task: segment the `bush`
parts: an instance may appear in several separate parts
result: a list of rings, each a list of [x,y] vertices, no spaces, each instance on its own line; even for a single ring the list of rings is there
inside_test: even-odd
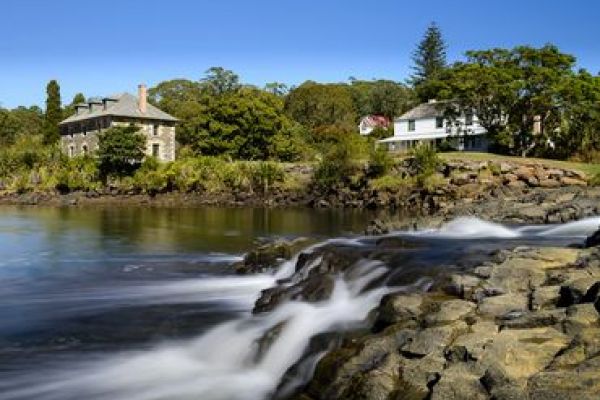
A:
[[[424,145],[420,145],[412,150],[411,154],[414,160],[418,181],[421,182],[435,173],[437,169],[442,163],[436,151],[432,146]]]
[[[351,159],[349,146],[343,142],[338,145],[333,147],[323,158],[315,170],[313,178],[314,183],[319,189],[323,190],[340,184],[346,182],[352,174],[353,166]]]
[[[397,175],[385,175],[376,179],[375,179],[370,182],[370,187],[376,190],[387,191],[392,191],[407,187],[412,186],[413,183],[410,178],[404,178]]]
[[[371,177],[379,177],[387,174],[394,164],[393,158],[390,155],[388,151],[381,147],[377,146],[372,148],[369,155],[368,168],[368,175]]]
[[[284,177],[284,172],[282,168],[275,163],[271,162],[260,162],[254,166],[252,175],[253,181],[254,186],[260,187],[263,193],[268,193],[269,189],[277,182],[283,181]]]
[[[139,128],[135,126],[128,126],[126,127],[113,127],[108,129],[99,135],[99,146],[97,154],[98,158],[99,168],[102,178],[105,179],[110,176],[123,176],[132,175],[139,166],[144,158],[144,152],[146,140],[144,136],[139,132]]]

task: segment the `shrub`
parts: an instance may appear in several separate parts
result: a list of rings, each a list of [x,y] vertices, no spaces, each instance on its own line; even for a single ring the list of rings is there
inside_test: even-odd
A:
[[[368,168],[368,172],[369,176],[374,177],[379,177],[385,175],[393,166],[394,162],[388,151],[381,147],[373,147],[369,155]]]
[[[139,166],[143,159],[146,139],[139,131],[139,127],[129,126],[127,127],[115,127],[108,129],[99,135],[99,146],[97,154],[98,158],[99,168],[102,178],[105,179],[110,176],[123,176],[132,175]]]
[[[417,174],[417,182],[421,185],[424,181],[435,173],[437,169],[442,163],[436,151],[432,146],[424,145],[418,145],[411,153],[413,157]]]
[[[324,190],[334,186],[336,186],[347,181],[352,172],[353,168],[351,160],[349,147],[345,143],[341,143],[338,145],[333,147],[325,156],[318,165],[314,173],[313,179],[314,183],[319,189]]]
[[[283,181],[284,177],[284,172],[282,168],[277,164],[273,162],[258,162],[253,168],[252,174],[253,186],[257,186],[261,189],[263,193],[268,193],[269,189],[277,182]]]
[[[393,191],[398,189],[412,186],[413,183],[410,178],[404,178],[400,176],[396,175],[385,175],[370,181],[370,187],[376,190],[387,191]]]

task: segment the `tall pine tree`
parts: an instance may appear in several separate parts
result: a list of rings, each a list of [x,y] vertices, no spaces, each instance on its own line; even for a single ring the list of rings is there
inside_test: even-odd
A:
[[[59,124],[62,119],[62,113],[60,92],[60,88],[56,80],[51,80],[48,84],[46,88],[47,97],[46,102],[46,107],[44,125],[44,141],[48,144],[52,144],[58,142],[60,138]]]
[[[436,23],[431,23],[427,29],[423,38],[413,55],[414,69],[414,73],[411,78],[412,84],[416,87],[438,78],[442,72],[446,67],[446,45],[441,32]]]

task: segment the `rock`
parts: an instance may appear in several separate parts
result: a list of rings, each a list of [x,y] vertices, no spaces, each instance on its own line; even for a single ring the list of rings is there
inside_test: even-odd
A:
[[[479,286],[481,281],[477,277],[469,275],[463,274],[452,274],[449,278],[449,282],[444,288],[444,290],[447,294],[465,299],[471,299],[475,289]]]
[[[598,230],[588,237],[586,238],[585,245],[586,248],[592,247],[600,245],[600,229],[598,229]]]
[[[423,357],[431,353],[437,352],[441,352],[460,334],[467,332],[467,324],[461,321],[457,321],[448,325],[438,326],[424,329],[416,335],[408,340],[406,344],[400,348],[402,354],[406,354],[410,357]]]
[[[582,330],[580,329],[591,327],[597,325],[600,320],[600,316],[594,305],[590,303],[580,304],[570,306],[566,310],[566,319],[564,325],[564,331],[572,335]]]
[[[587,182],[584,180],[568,177],[564,177],[560,178],[560,183],[564,186],[587,186]]]
[[[568,346],[570,340],[567,336],[553,328],[533,328],[531,329],[505,329],[495,336],[491,344],[486,347],[481,359],[482,365],[489,369],[499,369],[511,381],[524,385],[528,378],[541,371],[549,365],[557,354]]]
[[[419,398],[426,399],[430,391],[429,387],[433,384],[438,381],[441,372],[444,370],[446,361],[440,353],[432,353],[422,358],[412,359],[403,358],[400,367],[400,385],[399,390],[405,398]]]
[[[554,308],[558,303],[560,299],[560,294],[561,286],[540,286],[534,288],[532,292],[531,299],[531,308],[535,311],[550,308]]]
[[[501,329],[505,328],[516,329],[524,329],[542,327],[553,326],[560,330],[561,324],[566,318],[566,313],[564,309],[552,309],[550,310],[544,310],[536,312],[529,312],[523,313],[515,318],[505,319],[500,323]]]
[[[489,398],[488,394],[484,387],[480,381],[480,376],[472,371],[464,365],[454,365],[443,371],[439,380],[434,386],[432,391],[431,400],[485,400]]]
[[[518,209],[517,216],[529,222],[539,223],[543,223],[546,218],[546,211],[542,207],[536,206],[529,206],[522,208]]]
[[[368,235],[381,235],[389,233],[389,228],[386,223],[379,219],[370,220],[365,230],[365,234]]]
[[[544,371],[537,374],[529,379],[528,386],[528,392],[530,400],[546,400],[550,399],[561,400],[597,400],[600,396],[600,365],[599,356],[582,363],[574,369],[570,369],[555,371]]]
[[[514,171],[513,172],[519,179],[526,182],[530,179],[535,177],[535,172],[531,168],[523,166],[520,166]]]
[[[561,182],[555,179],[551,179],[547,178],[549,179],[540,179],[538,185],[543,188],[557,188],[561,186]]]
[[[264,244],[249,252],[245,255],[243,261],[235,265],[236,272],[241,274],[261,272],[269,268],[272,268],[280,264],[281,260],[290,259],[299,251],[310,243],[310,240],[306,238],[298,238],[291,241],[279,240],[272,243]]]
[[[378,315],[377,321],[375,325],[380,329],[383,327],[408,320],[417,318],[421,312],[420,308],[424,299],[418,294],[392,294],[384,297],[381,302]]]
[[[445,353],[446,358],[452,362],[466,362],[470,360],[479,360],[481,357],[486,346],[491,342],[498,332],[498,326],[494,323],[490,321],[479,321],[469,327],[469,332],[458,337],[448,348]]]
[[[483,315],[493,317],[501,316],[514,311],[520,311],[524,312],[528,310],[528,299],[526,295],[522,294],[507,294],[498,296],[484,298],[478,305],[478,312]]]
[[[427,326],[434,326],[434,325],[447,323],[462,319],[475,310],[476,306],[474,303],[468,301],[456,299],[439,303],[436,311],[431,311],[425,316],[424,321]]]
[[[561,307],[565,307],[583,302],[583,301],[592,302],[596,299],[600,290],[600,281],[598,278],[587,276],[586,276],[572,280],[561,286],[559,294],[561,295],[557,304]]]
[[[459,186],[465,185],[471,181],[470,175],[466,173],[462,173],[453,176],[450,181],[451,184]]]

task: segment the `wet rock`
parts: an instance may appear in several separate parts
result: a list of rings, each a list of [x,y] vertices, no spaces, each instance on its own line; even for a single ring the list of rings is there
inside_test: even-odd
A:
[[[376,324],[380,328],[391,325],[396,323],[413,319],[417,319],[421,312],[421,306],[423,302],[422,296],[418,294],[392,294],[386,296],[382,299]]]
[[[480,285],[481,281],[480,279],[474,276],[463,274],[452,274],[449,278],[449,282],[445,285],[444,290],[447,294],[459,297],[463,299],[471,299],[476,288]]]
[[[483,315],[494,317],[501,316],[514,311],[526,312],[528,309],[528,299],[526,295],[522,294],[506,294],[498,296],[484,298],[478,305],[478,312]]]
[[[501,328],[522,329],[553,326],[558,329],[562,328],[560,324],[566,319],[566,313],[564,309],[553,309],[551,310],[544,310],[536,312],[525,312],[514,318],[506,319],[502,319],[500,323]]]
[[[370,220],[365,230],[365,234],[368,235],[381,235],[389,233],[389,228],[385,222],[379,219]]]
[[[446,359],[439,353],[432,353],[422,358],[412,359],[402,358],[400,365],[400,378],[399,391],[403,398],[412,399],[425,399],[429,396],[430,390],[430,386],[434,385],[439,379],[441,372],[445,369]]]
[[[600,229],[598,230],[588,237],[586,239],[585,243],[585,247],[589,248],[590,247],[599,246],[600,244]]]
[[[299,251],[311,242],[308,238],[298,238],[291,241],[279,240],[272,243],[264,244],[249,252],[244,256],[244,260],[234,266],[237,274],[244,274],[262,272],[267,269],[272,268],[280,264],[282,260],[289,260]]]

